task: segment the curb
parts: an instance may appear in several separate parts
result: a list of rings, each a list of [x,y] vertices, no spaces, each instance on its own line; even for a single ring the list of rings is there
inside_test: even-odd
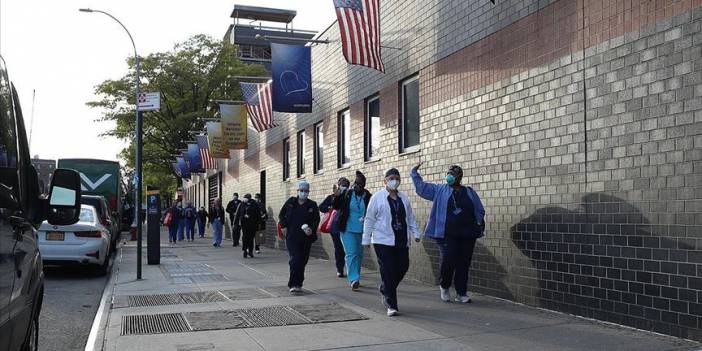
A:
[[[109,279],[106,284],[100,301],[100,305],[96,313],[84,351],[90,351],[103,350],[106,326],[109,319],[109,315],[111,310],[112,296],[113,298],[116,279],[119,273],[119,266],[122,260],[122,249],[121,245],[118,251],[119,255],[119,263],[118,258],[116,254],[113,261]]]

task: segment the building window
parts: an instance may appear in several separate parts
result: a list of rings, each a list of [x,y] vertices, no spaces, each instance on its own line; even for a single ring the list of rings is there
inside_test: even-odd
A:
[[[416,75],[405,80],[401,84],[401,105],[400,128],[400,151],[403,152],[413,151],[418,148],[419,144],[419,83],[418,76]]]
[[[314,144],[314,152],[313,157],[314,167],[314,173],[317,174],[324,169],[323,155],[324,147],[323,128],[323,124],[324,123],[320,122],[314,125],[314,139],[313,137]]]
[[[290,142],[289,138],[287,138],[283,140],[283,180],[289,180],[290,176]]]
[[[337,153],[337,165],[339,168],[344,167],[348,165],[350,161],[350,157],[351,121],[350,111],[348,109],[343,111],[338,114],[337,127],[338,155]]]
[[[378,154],[380,142],[380,100],[378,96],[372,97],[366,100],[364,126],[364,160],[367,161],[374,159]]]
[[[304,160],[305,152],[305,133],[303,129],[297,133],[297,177],[299,178],[305,175],[305,164]]]

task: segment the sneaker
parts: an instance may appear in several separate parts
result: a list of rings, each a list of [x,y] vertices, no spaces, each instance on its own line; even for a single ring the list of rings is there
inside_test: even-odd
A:
[[[394,309],[390,308],[388,308],[387,311],[387,316],[389,317],[396,316],[398,315],[398,311]]]
[[[351,288],[354,292],[355,291],[359,290],[360,286],[360,282],[358,280],[351,282]]]
[[[444,302],[450,302],[451,298],[450,294],[449,289],[445,289],[441,287],[440,288],[441,296],[441,300]]]
[[[260,254],[261,251],[260,250],[256,250],[255,252],[256,254]]]
[[[455,302],[462,303],[471,303],[472,301],[469,295],[462,296],[460,295],[455,298]]]
[[[339,278],[344,278],[347,276],[342,272],[337,272],[336,276]]]
[[[291,293],[300,293],[302,292],[302,288],[300,287],[291,287],[289,291]]]

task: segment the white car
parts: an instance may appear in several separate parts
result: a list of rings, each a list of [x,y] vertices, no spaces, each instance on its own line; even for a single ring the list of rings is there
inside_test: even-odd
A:
[[[105,274],[109,265],[109,259],[111,239],[110,230],[102,224],[95,208],[90,205],[81,205],[81,209],[78,222],[72,225],[62,226],[52,225],[45,221],[40,227],[38,234],[40,251],[44,265],[78,263],[96,265],[100,274]]]

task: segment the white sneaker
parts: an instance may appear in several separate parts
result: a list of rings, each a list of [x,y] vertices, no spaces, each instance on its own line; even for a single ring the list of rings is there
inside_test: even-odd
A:
[[[456,297],[455,301],[459,303],[469,303],[472,301],[469,295],[461,296],[460,295]]]
[[[398,311],[394,309],[390,308],[388,308],[387,311],[387,316],[389,317],[396,316],[398,313]]]
[[[289,291],[289,292],[294,293],[298,293],[302,292],[302,289],[299,287],[291,287]]]
[[[441,296],[441,300],[444,302],[450,302],[451,298],[451,296],[449,290],[450,289],[445,289],[441,287],[440,288]]]

